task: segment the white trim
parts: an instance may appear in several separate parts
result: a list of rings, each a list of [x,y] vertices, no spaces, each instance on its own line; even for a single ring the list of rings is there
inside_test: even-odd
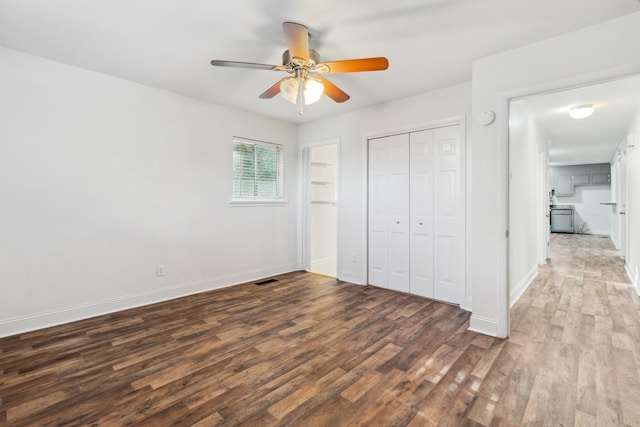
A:
[[[465,216],[464,223],[465,225],[469,219],[466,205],[468,192],[466,179],[468,178],[466,167],[468,159],[467,144],[466,115],[462,115],[421,123],[368,132],[363,134],[364,156],[363,155],[364,186],[362,193],[365,217],[363,221],[362,262],[362,284],[368,284],[368,220],[369,216],[368,187],[368,173],[369,140],[389,136],[457,125],[461,126],[463,131],[462,142],[463,149],[462,153],[463,159],[463,167],[461,171],[465,176],[461,183],[464,187],[464,196],[462,200],[465,205],[463,211]],[[468,252],[467,243],[466,228],[465,227],[464,237],[465,249],[463,253],[463,265],[467,265],[466,257]],[[467,285],[466,283],[467,275],[464,273],[463,285],[460,290],[461,295],[466,294]],[[464,300],[461,296],[459,301]]]
[[[310,158],[308,153],[310,149],[334,144],[337,146],[336,173],[336,213],[337,217],[336,256],[336,272],[340,272],[340,198],[341,174],[340,170],[341,162],[341,152],[342,146],[340,137],[333,137],[326,139],[300,144],[298,152],[299,168],[298,174],[299,178],[298,188],[299,200],[298,213],[300,218],[298,232],[298,264],[300,269],[309,270],[311,266],[310,251],[309,247],[310,243],[309,229],[310,225],[309,215],[309,208],[310,190],[309,186],[310,176]]]
[[[463,299],[461,305],[460,303],[460,308],[466,311],[472,312],[472,297],[470,296],[468,296]]]
[[[276,200],[257,200],[237,199],[233,199],[229,201],[230,205],[234,207],[245,207],[268,206],[283,206],[289,203],[289,201],[285,199],[280,201]]]
[[[539,271],[538,269],[538,265],[535,265],[519,283],[510,290],[510,309],[515,304],[528,288],[538,275]]]
[[[523,86],[516,89],[499,92],[496,111],[497,120],[494,124],[498,128],[497,141],[497,148],[499,155],[498,163],[499,175],[498,181],[506,184],[497,190],[497,229],[499,234],[508,229],[509,219],[509,209],[508,205],[509,185],[508,175],[509,163],[509,102],[530,96],[565,91],[571,89],[590,86],[605,82],[618,80],[637,74],[640,70],[640,60],[627,64],[593,71],[560,79],[555,79],[529,86]],[[508,240],[500,238],[498,242],[497,255],[497,324],[500,337],[508,337],[510,320],[508,296],[509,292],[508,277]]]
[[[636,292],[639,297],[640,295],[640,282],[637,277],[635,279],[633,276],[630,270],[629,269],[629,264],[625,262],[625,271],[627,275],[630,280],[632,285]]]
[[[473,237],[473,211],[472,207],[473,195],[473,183],[472,179],[473,163],[473,144],[468,144],[467,137],[468,130],[465,129],[465,171],[466,175],[465,192],[465,243],[465,257],[466,261],[465,270],[465,290],[464,306],[461,305],[461,308],[473,313],[472,297],[473,291],[473,275],[471,275],[473,263],[473,252],[472,247]],[[470,121],[469,126],[473,126]]]
[[[323,259],[310,260],[310,267],[309,271],[313,272],[313,273],[326,275],[330,277],[337,277],[337,256],[330,256],[332,257],[321,258]],[[331,271],[331,273],[324,273],[325,269]]]
[[[593,235],[598,235],[611,237],[611,233],[610,230],[588,230],[582,234]],[[575,234],[579,234],[581,233],[577,233]]]
[[[250,144],[259,146],[272,147],[279,147],[280,149],[284,149],[284,144],[265,141],[252,139],[243,137],[233,136],[232,137],[232,141],[246,144]]]
[[[288,198],[279,200],[275,199],[272,200],[270,199],[263,200],[259,199],[230,199],[228,203],[230,205],[233,207],[270,206],[283,206],[289,203]]]
[[[475,315],[472,314],[470,318],[470,325],[468,330],[476,332],[495,337],[499,336],[498,331],[499,330],[497,321],[493,319]]]
[[[497,286],[496,301],[497,306],[496,320],[496,336],[505,338],[509,336],[510,322],[509,312],[508,249],[509,203],[509,124],[511,99],[504,94],[499,94],[496,109],[497,120],[495,124],[498,128],[498,154],[497,205],[496,228],[498,235],[497,260],[496,264],[497,268],[496,282]]]
[[[365,284],[362,280],[361,276],[359,274],[351,272],[339,271],[338,274],[338,278],[339,280],[353,284],[359,285],[363,285]]]
[[[155,290],[84,304],[34,314],[10,319],[0,320],[0,337],[4,337],[102,315],[169,300],[216,289],[227,287],[297,270],[295,263],[274,268],[253,271],[247,273],[225,276],[210,280],[186,283]]]
[[[365,144],[370,139],[380,138],[400,134],[415,132],[430,129],[459,125],[465,125],[465,115],[460,115],[433,121],[409,125],[406,125],[392,128],[368,132],[364,136]],[[466,131],[465,136],[466,138]]]

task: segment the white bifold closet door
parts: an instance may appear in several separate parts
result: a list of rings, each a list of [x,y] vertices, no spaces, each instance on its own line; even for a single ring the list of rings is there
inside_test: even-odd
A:
[[[433,129],[410,134],[410,207],[410,293],[434,299],[434,214],[434,134]]]
[[[456,125],[369,140],[369,283],[375,285],[453,303],[459,303],[463,284],[464,218],[464,206],[462,202],[460,160],[461,126]]]
[[[410,273],[409,242],[409,134],[403,134],[370,140],[369,145],[369,283],[374,285],[405,292],[409,292]]]

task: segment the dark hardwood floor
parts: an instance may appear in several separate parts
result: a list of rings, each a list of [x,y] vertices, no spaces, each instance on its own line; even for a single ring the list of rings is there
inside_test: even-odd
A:
[[[638,374],[640,342],[639,300],[631,288],[609,239],[597,236],[553,235],[552,259],[512,311],[512,337],[505,341],[467,331],[469,314],[453,306],[377,288],[356,286],[308,273],[289,273],[266,285],[245,284],[33,332],[0,339],[0,424],[14,426],[87,425],[124,426],[304,425],[309,426],[533,425],[537,426],[640,425],[640,378]]]

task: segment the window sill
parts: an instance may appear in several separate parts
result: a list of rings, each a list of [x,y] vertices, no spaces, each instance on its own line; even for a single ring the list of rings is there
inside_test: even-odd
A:
[[[268,206],[283,206],[288,204],[288,200],[239,200],[233,199],[229,201],[230,205],[234,207],[241,207],[239,206],[245,207]]]

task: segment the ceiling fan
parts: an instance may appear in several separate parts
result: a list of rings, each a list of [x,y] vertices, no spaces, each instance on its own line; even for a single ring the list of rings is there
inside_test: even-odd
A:
[[[339,103],[347,101],[350,96],[328,80],[322,75],[343,73],[387,70],[389,61],[383,57],[368,58],[345,60],[321,63],[319,54],[314,50],[309,48],[309,36],[308,28],[301,24],[290,22],[284,22],[283,27],[288,48],[283,54],[283,65],[277,65],[219,60],[212,60],[211,64],[215,66],[247,68],[287,72],[291,76],[281,79],[258,97],[262,99],[272,98],[279,93],[288,101],[299,106],[301,115],[303,105],[308,105],[318,101],[323,93],[334,101]]]

